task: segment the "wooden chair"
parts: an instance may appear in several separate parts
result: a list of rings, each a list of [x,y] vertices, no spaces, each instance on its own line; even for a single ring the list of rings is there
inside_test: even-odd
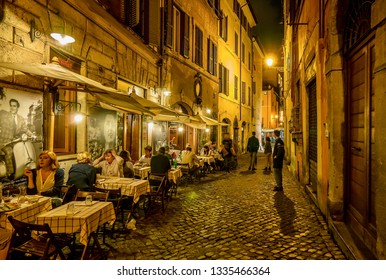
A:
[[[150,208],[153,204],[158,202],[160,205],[163,213],[165,212],[168,199],[168,188],[167,181],[168,175],[166,174],[161,174],[149,173],[148,179],[150,186],[151,190],[147,195],[149,199],[149,203],[148,208]]]
[[[12,225],[14,229],[14,231],[11,239],[11,243],[9,251],[8,256],[11,256],[12,252],[20,252],[24,254],[24,256],[33,257],[44,260],[52,259],[56,259],[59,254],[60,259],[66,259],[66,258],[62,251],[62,249],[70,244],[60,243],[52,232],[48,224],[41,225],[22,222],[15,219],[11,216],[7,218]],[[38,234],[32,235],[33,232]]]
[[[182,184],[184,183],[186,187],[188,184],[189,183],[193,183],[193,178],[191,172],[190,167],[188,163],[178,163],[178,166],[180,166],[182,174],[180,181],[181,185]]]
[[[120,214],[122,226],[125,228],[124,215],[124,211],[122,203],[125,199],[128,199],[128,197],[122,197],[121,188],[113,189],[100,188],[96,186],[94,186],[94,191],[104,193],[108,192],[109,193],[108,200],[106,201],[112,202],[114,206],[115,211],[117,218],[119,214]],[[115,224],[115,222],[112,227],[111,234],[111,236],[113,236]]]
[[[74,200],[79,201],[85,200],[88,195],[91,195],[93,199],[93,201],[101,201],[106,202],[108,201],[109,193],[110,192],[94,192],[82,191],[78,189]]]
[[[74,199],[78,189],[77,188],[75,185],[66,185],[61,187],[61,192],[60,196],[62,199],[62,204],[65,204],[73,200]]]

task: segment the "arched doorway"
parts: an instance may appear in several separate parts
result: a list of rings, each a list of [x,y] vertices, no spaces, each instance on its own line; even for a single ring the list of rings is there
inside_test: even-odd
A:
[[[372,181],[375,176],[372,166],[375,159],[373,153],[376,129],[373,117],[375,115],[374,104],[375,93],[373,89],[375,54],[373,35],[371,28],[371,7],[374,0],[356,0],[350,2],[346,18],[344,37],[344,49],[346,58],[347,76],[347,145],[347,187],[345,191],[345,215],[346,221],[356,234],[371,250],[375,252],[376,240],[375,194],[375,187]]]

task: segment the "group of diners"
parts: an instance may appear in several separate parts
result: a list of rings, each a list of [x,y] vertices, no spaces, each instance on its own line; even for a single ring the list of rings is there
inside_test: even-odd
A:
[[[60,168],[57,156],[53,151],[44,150],[39,155],[36,169],[25,169],[24,174],[27,178],[27,194],[31,195],[36,194],[53,197],[60,197],[62,185],[74,185],[78,189],[85,191],[92,191],[93,187],[96,183],[97,173],[100,172],[102,176],[113,177],[125,177],[130,178],[134,177],[134,164],[128,151],[124,150],[118,154],[112,149],[108,149],[99,157],[92,161],[91,156],[89,152],[81,152],[77,154],[76,163],[72,165],[69,171],[67,182],[64,182],[64,170]],[[192,176],[202,165],[199,158],[192,150],[191,146],[188,143],[185,150],[178,155],[174,153],[170,154],[169,147],[162,147],[153,155],[151,146],[145,146],[144,153],[135,164],[135,165],[150,166],[151,173],[162,174],[166,174],[172,167],[173,161],[178,159],[180,163],[188,165]],[[215,143],[210,142],[204,145],[198,156],[205,157],[212,157],[214,160],[210,162],[205,162],[203,166],[210,170],[221,169],[223,164],[222,151],[224,149],[221,144],[218,150]],[[60,199],[53,201],[54,207],[61,203]]]

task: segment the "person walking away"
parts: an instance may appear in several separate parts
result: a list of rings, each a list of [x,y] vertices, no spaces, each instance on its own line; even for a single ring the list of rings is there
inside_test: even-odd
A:
[[[229,133],[225,133],[223,137],[222,145],[221,154],[224,160],[223,165],[224,170],[228,173],[230,173],[230,167],[231,163],[234,159],[233,154],[232,156],[233,142],[231,138],[230,140],[230,136]]]
[[[266,137],[266,139],[264,149],[264,153],[266,157],[266,167],[262,170],[267,171],[271,171],[272,161],[272,149],[270,137]]]
[[[250,162],[248,170],[256,170],[255,165],[256,163],[257,165],[257,153],[260,145],[259,141],[256,137],[256,132],[254,131],[253,130],[252,135],[248,140],[247,147],[247,152],[251,153],[250,154]]]
[[[280,137],[280,133],[279,129],[274,131],[275,139],[275,144],[273,152],[273,162],[274,176],[276,184],[276,185],[273,190],[276,191],[283,191],[282,180],[282,175],[283,161],[285,152],[284,147],[284,143]]]

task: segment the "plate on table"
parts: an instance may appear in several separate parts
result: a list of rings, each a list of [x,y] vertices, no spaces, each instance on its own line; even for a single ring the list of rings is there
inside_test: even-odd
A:
[[[7,212],[15,210],[21,207],[18,204],[9,202],[8,203],[4,203],[0,208],[0,212]]]

